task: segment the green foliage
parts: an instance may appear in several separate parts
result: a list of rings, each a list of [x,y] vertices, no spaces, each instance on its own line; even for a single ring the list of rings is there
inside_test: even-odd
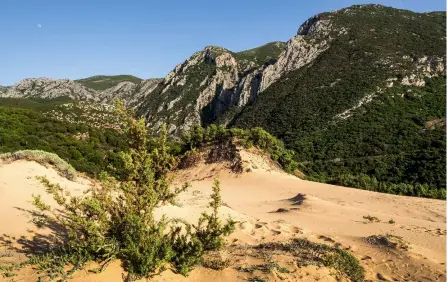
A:
[[[38,227],[47,226],[58,226],[62,236],[56,236],[55,246],[45,254],[37,254],[31,259],[41,266],[47,275],[64,279],[71,274],[64,271],[67,265],[73,265],[71,272],[81,268],[89,261],[97,261],[103,265],[102,270],[112,259],[120,259],[128,274],[127,281],[151,276],[164,271],[171,263],[179,273],[186,275],[193,267],[199,263],[205,250],[214,250],[222,247],[225,237],[233,231],[234,223],[231,219],[224,225],[218,218],[218,210],[221,204],[218,182],[214,186],[211,203],[212,213],[202,215],[197,225],[187,225],[185,230],[174,221],[170,221],[163,217],[159,220],[154,219],[154,210],[160,203],[173,200],[180,193],[188,188],[187,183],[180,188],[171,189],[171,181],[167,174],[175,164],[175,158],[169,154],[166,129],[161,131],[159,137],[150,140],[144,120],[137,120],[125,110],[123,103],[117,103],[117,107],[122,123],[122,131],[129,141],[129,149],[118,154],[124,166],[120,182],[105,173],[101,175],[101,187],[97,186],[91,187],[83,196],[73,196],[59,185],[52,184],[45,178],[41,179],[48,193],[52,196],[60,208],[53,208],[43,202],[39,196],[33,196],[33,204],[37,210],[33,215],[33,221]]]
[[[96,90],[104,90],[115,86],[122,82],[132,82],[136,84],[140,83],[143,79],[130,75],[118,75],[110,76],[98,75],[96,76],[89,77],[84,79],[74,80],[79,83],[80,83],[86,87],[89,88]]]
[[[21,108],[39,111],[46,111],[54,109],[57,106],[61,105],[65,103],[74,102],[74,100],[66,96],[63,96],[52,99],[32,98],[0,98],[0,106],[7,107],[17,108]]]
[[[358,188],[366,190],[392,194],[412,196],[433,198],[442,199],[446,198],[446,189],[434,189],[429,186],[431,185],[415,183],[417,184],[383,182],[377,181],[375,177],[371,177],[365,174],[356,175],[348,174],[343,174],[332,178],[320,179],[322,178],[309,177],[308,179],[317,181],[326,182],[331,184]]]
[[[183,152],[185,152],[208,145],[214,142],[216,142],[227,145],[232,144],[249,148],[254,146],[269,154],[272,160],[276,161],[288,172],[293,173],[298,168],[298,164],[294,159],[294,152],[285,148],[283,143],[260,127],[249,129],[232,128],[228,129],[221,125],[212,124],[205,128],[197,125],[193,126],[189,132],[184,133],[182,140]]]
[[[331,267],[335,269],[339,274],[350,279],[350,281],[364,281],[364,271],[355,257],[348,252],[337,247],[333,247],[323,244],[315,243],[302,238],[297,238],[285,243],[278,243],[274,242],[261,244],[255,248],[261,251],[283,251],[289,253],[293,253],[298,266],[302,266],[313,265]]]
[[[254,62],[256,67],[262,66],[265,64],[271,64],[276,62],[281,52],[283,51],[286,44],[285,42],[275,41],[277,42],[271,42],[256,48],[251,49],[238,52],[233,54],[240,65],[244,66],[244,63],[250,62]]]
[[[45,165],[49,164],[54,166],[56,170],[60,173],[65,177],[71,180],[76,177],[76,172],[74,168],[64,160],[57,155],[56,154],[38,150],[20,150],[22,151],[17,151],[13,153],[6,153],[0,154],[0,160],[8,161],[19,160],[23,159],[37,162]]]
[[[193,227],[196,231],[195,235],[202,244],[205,251],[220,249],[224,244],[224,238],[230,234],[234,231],[235,222],[230,219],[224,226],[219,218],[219,209],[222,204],[220,193],[220,185],[218,180],[216,179],[214,183],[213,189],[213,193],[211,196],[212,200],[210,203],[210,208],[212,208],[212,214],[203,213],[199,219],[198,225]]]
[[[125,150],[128,146],[125,138],[122,133],[112,129],[106,128],[97,128],[81,123],[71,123],[64,121],[59,121],[52,118],[48,117],[38,109],[22,109],[11,106],[0,106],[0,153],[13,152],[24,150],[39,150],[57,154],[62,159],[71,164],[76,170],[85,172],[91,175],[97,175],[104,170],[112,171],[108,168],[109,164],[117,168],[122,167],[122,162],[118,154],[119,151]],[[116,170],[115,175],[120,173]],[[87,138],[80,138],[85,135]]]
[[[445,57],[444,39],[445,33],[445,13],[417,13],[375,5],[349,7],[334,13],[324,13],[319,15],[320,20],[330,20],[332,25],[331,35],[334,39],[329,44],[329,48],[309,65],[288,73],[263,91],[252,104],[247,106],[230,124],[237,127],[250,128],[260,126],[283,141],[289,149],[293,149],[297,160],[304,166],[303,172],[313,179],[328,182],[338,182],[336,178],[349,173],[360,182],[364,174],[389,187],[382,191],[394,191],[399,194],[431,196],[431,192],[397,190],[392,184],[428,185],[434,196],[441,198],[445,191],[445,128],[426,129],[424,125],[427,121],[445,118],[445,76],[425,78],[426,87],[400,86],[402,77],[421,72],[417,67],[417,60],[425,56]],[[373,101],[354,110],[349,118],[343,119],[336,116],[357,106],[361,98],[374,93]],[[384,83],[390,78],[396,79],[393,87],[387,88]],[[312,34],[305,36],[305,40],[318,39]],[[365,185],[351,187],[371,189]],[[342,27],[347,33],[337,33]]]
[[[340,121],[328,130],[314,132],[302,138],[293,144],[299,158],[305,161],[308,175],[320,177],[323,172],[327,174],[326,181],[336,184],[345,185],[379,191],[395,190],[391,185],[403,183],[414,186],[414,188],[408,188],[408,193],[401,194],[418,196],[422,195],[429,196],[425,190],[441,190],[433,193],[442,193],[445,188],[445,127],[426,128],[427,121],[445,118],[445,77],[427,79],[426,86],[422,88],[412,87],[394,88],[366,106],[362,107],[354,116],[346,120]],[[415,187],[417,184],[428,185],[427,189],[423,187]],[[379,190],[379,182],[383,182],[381,190]],[[406,93],[404,97],[398,96],[399,93]]]

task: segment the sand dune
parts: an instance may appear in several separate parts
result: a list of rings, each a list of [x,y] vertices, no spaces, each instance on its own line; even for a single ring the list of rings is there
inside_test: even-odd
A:
[[[230,257],[230,267],[220,271],[199,267],[185,278],[168,270],[153,281],[243,281],[258,276],[267,278],[271,281],[338,281],[329,268],[315,266],[299,267],[293,264],[293,258],[279,254],[270,257],[279,264],[292,271],[286,274],[276,271],[267,274],[258,269],[251,272],[240,271],[246,266],[261,265],[266,261],[251,255],[255,244],[270,242],[282,242],[291,238],[303,238],[346,249],[359,259],[366,271],[367,279],[397,281],[445,281],[446,229],[445,202],[438,200],[396,196],[305,181],[259,164],[257,160],[248,164],[252,167],[251,173],[233,174],[220,165],[201,165],[178,173],[177,183],[193,179],[190,189],[179,197],[177,205],[166,205],[159,208],[156,215],[181,218],[190,221],[196,221],[202,211],[206,210],[214,177],[218,177],[221,183],[223,206],[220,213],[224,219],[230,216],[238,222],[236,230],[228,240],[232,245],[218,255]],[[0,166],[0,234],[33,236],[29,231],[32,226],[27,221],[25,210],[30,208],[31,194],[44,194],[44,189],[35,176],[45,175],[52,181],[59,183],[75,193],[80,193],[91,184],[89,180],[80,178],[75,182],[64,179],[53,170],[32,162],[19,161]],[[101,274],[92,274],[84,270],[73,275],[73,281],[122,281],[120,262],[115,262]],[[394,250],[386,249],[367,238],[372,235],[387,235],[399,236],[409,246],[408,250],[398,248]],[[35,281],[37,276],[33,269],[25,268],[12,281]],[[10,254],[10,258],[3,254],[1,259],[21,259],[23,254]],[[376,217],[380,222],[366,220],[364,216]],[[388,222],[393,218],[394,224]]]

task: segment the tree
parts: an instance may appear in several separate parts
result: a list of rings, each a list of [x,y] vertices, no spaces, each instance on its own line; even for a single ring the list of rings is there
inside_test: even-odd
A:
[[[96,261],[102,263],[101,271],[112,259],[120,259],[128,272],[127,281],[131,281],[137,278],[150,277],[161,272],[171,265],[180,273],[185,275],[199,262],[204,251],[223,247],[224,237],[230,234],[234,228],[234,223],[231,219],[223,225],[218,218],[218,209],[221,204],[218,181],[215,185],[211,205],[213,209],[211,215],[204,213],[196,225],[185,224],[186,233],[181,233],[183,226],[162,216],[161,220],[154,219],[154,210],[160,203],[174,200],[177,195],[188,188],[188,183],[179,188],[171,189],[171,182],[167,175],[176,162],[175,158],[169,154],[169,148],[166,139],[167,134],[164,126],[158,137],[154,139],[149,147],[148,132],[143,119],[137,120],[125,108],[123,102],[116,102],[122,125],[121,129],[129,139],[129,151],[119,153],[124,165],[122,180],[118,181],[104,172],[101,176],[101,186],[92,187],[85,196],[72,196],[58,185],[51,184],[46,178],[41,178],[48,191],[62,208],[63,214],[43,202],[39,196],[33,196],[34,206],[39,210],[34,217],[34,222],[40,226],[58,225],[64,233],[56,243],[58,247],[45,254],[46,265],[74,265],[73,271],[82,267],[87,261]]]

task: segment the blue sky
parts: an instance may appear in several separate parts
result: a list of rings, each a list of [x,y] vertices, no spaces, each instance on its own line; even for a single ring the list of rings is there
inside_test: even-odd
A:
[[[1,0],[0,7],[2,14],[0,21],[0,85],[10,85],[28,77],[43,77],[76,79],[98,74],[132,74],[142,78],[163,77],[179,63],[185,60],[193,53],[209,45],[218,45],[234,51],[249,49],[273,41],[286,41],[295,34],[300,25],[308,18],[317,13],[338,9],[354,4],[371,3],[370,1],[329,0],[325,1],[277,0],[240,0],[236,1],[168,0],[130,0],[124,1],[104,0]],[[437,10],[445,10],[445,0],[390,0],[373,2],[380,4],[421,12]]]

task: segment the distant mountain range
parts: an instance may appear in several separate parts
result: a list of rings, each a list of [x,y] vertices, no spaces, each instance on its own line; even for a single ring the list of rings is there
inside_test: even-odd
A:
[[[78,100],[89,100],[101,103],[111,103],[114,98],[121,98],[147,121],[147,125],[155,131],[164,123],[171,134],[179,134],[197,124],[204,126],[211,124],[249,128],[259,126],[283,140],[288,147],[296,151],[298,160],[307,164],[307,173],[323,181],[332,181],[335,176],[349,174],[374,176],[377,180],[395,183],[425,183],[435,187],[445,187],[445,159],[434,154],[445,154],[445,127],[428,125],[445,123],[446,12],[417,13],[378,5],[355,5],[344,9],[315,15],[302,24],[296,35],[286,42],[272,42],[254,49],[238,52],[215,46],[206,47],[175,67],[166,77],[144,80],[130,75],[98,76],[77,80],[54,80],[46,78],[29,78],[9,87],[0,87],[0,97],[31,98],[53,98],[65,96]]]
[[[308,120],[309,113],[304,112],[303,105],[313,113],[318,112],[321,105],[331,109],[318,117],[323,123],[350,116],[359,105],[372,101],[376,93],[397,85],[410,85],[423,86],[424,78],[445,74],[445,16],[444,12],[418,13],[376,5],[357,5],[345,9],[316,15],[305,22],[288,42],[272,42],[257,48],[240,52],[233,52],[222,47],[210,46],[196,53],[179,65],[163,79],[158,78],[145,80],[129,75],[105,76],[100,75],[78,80],[54,80],[47,78],[27,78],[13,86],[0,88],[1,97],[27,98],[31,97],[50,98],[65,96],[81,100],[87,99],[108,104],[116,97],[123,99],[130,105],[136,107],[139,114],[147,119],[149,125],[156,128],[162,123],[167,123],[171,133],[190,128],[193,123],[254,124],[261,125],[271,130],[278,129],[277,122],[270,117],[280,117],[292,128],[299,128],[301,123],[294,119],[290,123],[284,114],[296,115]],[[299,105],[289,107],[293,104],[299,100]]]

